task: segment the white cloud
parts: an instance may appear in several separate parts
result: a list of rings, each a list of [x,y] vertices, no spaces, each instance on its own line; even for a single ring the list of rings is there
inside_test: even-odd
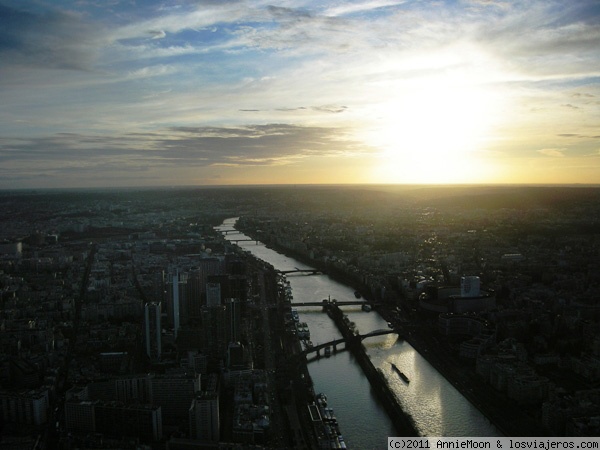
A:
[[[546,149],[541,149],[537,151],[539,153],[545,156],[552,157],[556,157],[560,158],[565,157],[564,153],[565,149],[550,148],[544,148]]]
[[[152,37],[150,38],[153,39],[161,39],[165,37],[166,37],[166,33],[162,30],[152,30],[148,32]]]
[[[355,13],[359,12],[363,12],[386,7],[402,5],[406,1],[382,0],[371,0],[367,1],[362,1],[354,3],[349,3],[338,5],[326,10],[324,14],[328,16],[337,16]]]

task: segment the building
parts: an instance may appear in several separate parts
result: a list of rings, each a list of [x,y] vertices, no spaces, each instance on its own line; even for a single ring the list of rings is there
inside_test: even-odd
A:
[[[228,341],[227,311],[225,306],[208,307],[206,306],[202,308],[202,326],[201,330],[202,336],[202,343],[201,352],[207,355],[209,361],[209,365],[215,365],[220,360],[224,358],[227,349]]]
[[[237,443],[248,444],[264,444],[268,438],[268,434],[270,426],[270,412],[266,372],[257,370],[237,374],[236,378],[231,380],[234,385],[234,406],[232,436],[233,441]]]
[[[87,400],[80,400],[76,398],[65,401],[65,429],[70,432],[83,434],[95,432],[95,411],[94,406],[96,402],[94,402]]]
[[[220,283],[211,282],[206,284],[206,300],[207,298],[206,306],[210,308],[215,307],[221,306],[222,303],[221,298],[221,287]]]
[[[200,310],[203,305],[202,299],[206,292],[206,287],[209,277],[224,274],[225,262],[218,258],[203,258],[198,261],[198,265],[189,270],[186,294],[187,306],[188,314],[190,319],[196,319],[200,318],[201,314]]]
[[[13,243],[0,243],[0,257],[7,257],[11,258],[18,259],[22,258],[23,251],[22,242],[17,242]]]
[[[209,443],[215,443],[219,441],[220,435],[219,404],[218,377],[214,374],[210,374],[207,384],[206,389],[197,393],[191,404],[189,412],[190,432],[190,437]]]
[[[173,329],[175,339],[177,338],[177,334],[181,325],[182,318],[184,318],[184,322],[187,322],[188,314],[187,309],[186,295],[188,275],[185,271],[180,273],[177,269],[175,273],[170,275],[168,283],[167,310],[168,323]]]
[[[19,392],[0,391],[0,422],[33,425],[41,425],[47,422],[48,417],[49,397],[48,389],[43,389],[27,390]]]
[[[455,313],[476,312],[492,310],[496,307],[496,300],[495,293],[490,290],[481,290],[479,277],[470,276],[461,277],[461,283],[460,287],[450,286],[439,287],[431,286],[419,295],[419,306],[424,310],[432,312],[442,313],[451,312]]]
[[[152,405],[158,406],[162,406],[162,412],[163,422],[165,426],[178,426],[184,424],[186,427],[189,423],[189,410],[192,399],[194,399],[196,392],[200,390],[200,379],[192,373],[186,374],[173,375],[155,376],[151,380],[151,391]]]
[[[146,354],[152,361],[159,361],[161,356],[161,307],[161,303],[152,302],[150,303],[146,303],[144,310],[144,338]]]
[[[438,329],[441,334],[446,336],[457,335],[467,335],[472,337],[477,336],[485,331],[490,331],[491,327],[487,320],[484,319],[473,314],[464,314],[444,313],[439,315],[438,320]]]
[[[472,298],[480,296],[480,281],[479,277],[475,276],[462,276],[461,279],[461,298]]]
[[[241,314],[242,304],[240,300],[236,298],[228,298],[225,303],[227,315],[227,322],[228,334],[227,338],[229,343],[233,342],[237,342],[240,340],[241,324]]]
[[[115,379],[116,400],[126,403],[137,403],[146,404],[151,403],[151,375],[145,375],[141,376]]]
[[[120,437],[125,436],[130,436],[139,438],[141,442],[145,442],[158,441],[162,439],[162,420],[161,407],[148,405],[138,404],[127,405],[120,402],[95,402],[94,406],[95,424],[95,432],[110,436]]]

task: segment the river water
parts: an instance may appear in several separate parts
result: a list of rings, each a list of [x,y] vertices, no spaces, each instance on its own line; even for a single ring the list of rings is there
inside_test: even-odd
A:
[[[399,401],[404,411],[411,415],[419,433],[424,436],[502,436],[497,429],[411,346],[391,334],[367,339],[363,342],[374,365],[382,369]],[[324,392],[328,397],[328,403],[334,410],[346,443],[350,449],[379,449],[387,447],[387,437],[396,435],[391,421],[371,390],[370,384],[350,352],[344,351],[310,362],[308,368],[314,383],[315,392]],[[320,301],[328,297],[341,301],[356,300],[353,289],[334,280],[325,275],[311,275],[289,274],[286,279],[291,283],[294,302]],[[338,338],[340,334],[332,320],[318,308],[298,308],[301,321],[307,322],[311,333],[311,341],[316,345]],[[240,247],[279,270],[305,269],[311,267],[268,248],[261,243],[249,242],[238,242]],[[356,323],[358,330],[362,334],[375,330],[387,328],[387,322],[375,312],[364,312],[358,307],[342,307],[350,320]],[[392,371],[390,363],[395,363],[411,380],[407,385]],[[233,230],[236,218],[226,220],[217,230]],[[225,236],[229,239],[238,239],[247,237],[239,233]]]

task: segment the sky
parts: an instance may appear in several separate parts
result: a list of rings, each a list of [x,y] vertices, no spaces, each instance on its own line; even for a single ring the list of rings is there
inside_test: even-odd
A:
[[[475,0],[434,1],[388,0],[285,1],[203,0],[155,1],[123,0],[0,0],[0,189],[204,185],[390,183],[486,183],[553,184],[600,183],[600,3],[596,0],[529,0],[517,1]]]

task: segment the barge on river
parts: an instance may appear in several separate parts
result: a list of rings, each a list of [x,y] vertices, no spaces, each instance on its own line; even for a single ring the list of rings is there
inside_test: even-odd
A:
[[[407,383],[407,384],[411,382],[410,381],[408,377],[393,363],[391,363],[391,365],[393,369],[403,381]]]

